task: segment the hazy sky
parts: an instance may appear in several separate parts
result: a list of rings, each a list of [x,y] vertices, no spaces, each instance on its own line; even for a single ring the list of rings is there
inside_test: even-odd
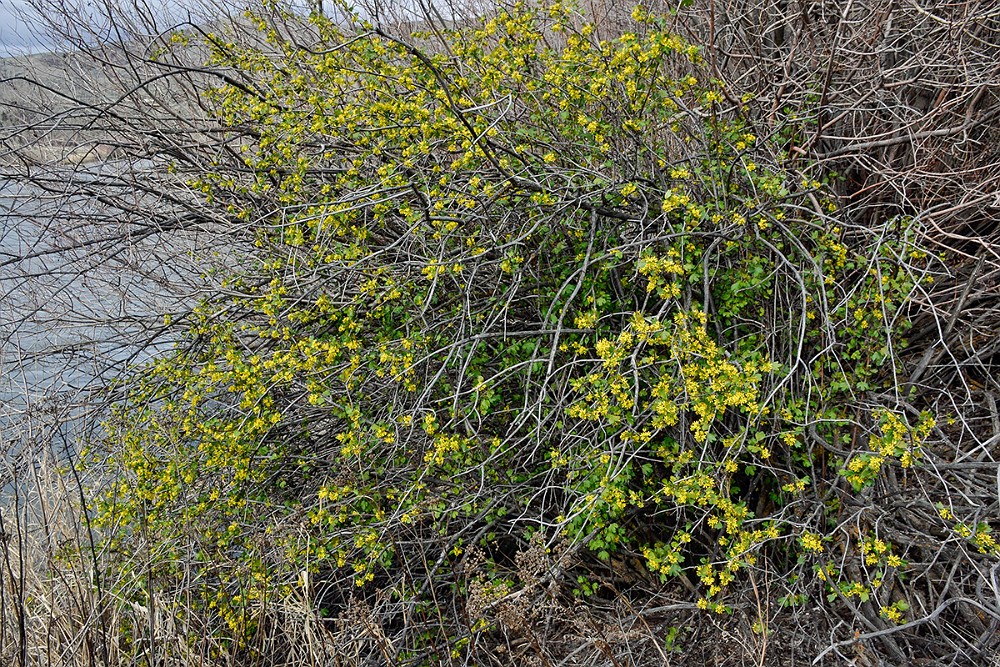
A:
[[[27,0],[0,0],[0,57],[52,50],[52,43],[30,31],[21,14],[30,15],[32,11]],[[199,21],[198,17],[218,18],[224,5],[239,10],[244,6],[246,0],[153,0],[143,4],[145,14],[152,9],[163,26],[168,26],[175,21],[190,20]],[[103,14],[103,0],[67,0],[66,6],[82,12],[94,11],[95,17]],[[287,7],[305,12],[305,8],[312,5],[315,0],[283,0]],[[414,0],[392,0],[391,5],[396,12],[415,5]],[[355,0],[351,3],[362,16],[367,15],[362,8],[367,4],[364,0]],[[128,0],[116,5],[117,11],[128,12],[129,4]],[[107,24],[105,20],[99,20],[99,24]]]
[[[51,50],[53,44],[45,38],[32,33],[21,14],[31,15],[32,10],[27,0],[0,0],[0,57],[25,53]],[[165,20],[164,25],[170,25],[169,16],[185,18],[192,12],[187,8],[199,5],[209,7],[231,2],[231,0],[153,0],[148,5],[144,5],[145,11],[155,10],[158,19]],[[103,17],[104,9],[102,0],[68,0],[65,5],[67,11],[91,13],[97,18],[97,25],[106,25],[107,21]],[[128,11],[129,1],[115,3],[116,11]],[[29,23],[34,20],[28,17]]]
[[[25,53],[51,50],[53,44],[43,37],[32,34],[21,14],[31,14],[30,0],[0,0],[0,57]],[[142,4],[144,15],[154,14],[164,27],[186,19],[198,21],[198,17],[218,18],[223,6],[242,7],[246,0],[151,0]],[[105,0],[66,0],[64,7],[71,12],[91,13],[96,19],[96,25],[107,25]],[[128,15],[131,0],[112,1],[116,14],[123,12]],[[290,6],[301,5],[304,0],[285,0]],[[75,18],[81,18],[78,13]]]
[[[18,15],[18,11],[24,11],[28,8],[23,0],[0,0],[0,57],[32,51],[44,50],[37,38],[32,36],[23,21]]]

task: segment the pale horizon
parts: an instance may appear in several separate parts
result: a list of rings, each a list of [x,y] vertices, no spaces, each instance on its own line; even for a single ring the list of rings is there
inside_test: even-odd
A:
[[[52,45],[44,42],[31,32],[21,15],[30,12],[32,8],[23,0],[0,0],[0,57],[6,57],[43,52],[51,49]]]

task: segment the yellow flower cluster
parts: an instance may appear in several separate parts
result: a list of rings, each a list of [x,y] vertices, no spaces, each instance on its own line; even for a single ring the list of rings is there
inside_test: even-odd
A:
[[[870,437],[869,446],[872,451],[858,454],[851,459],[844,471],[844,476],[857,491],[871,485],[878,476],[887,458],[896,458],[904,468],[910,467],[919,459],[921,444],[936,424],[929,414],[924,414],[916,427],[910,427],[898,414],[885,410],[879,410],[874,415],[879,421],[879,433]]]
[[[801,536],[800,540],[803,547],[806,551],[822,552],[823,548],[822,539],[820,535],[814,533],[806,532]]]
[[[905,621],[904,614],[910,607],[904,600],[900,600],[890,605],[885,605],[880,607],[880,616],[895,624],[901,624]]]
[[[449,457],[459,452],[462,448],[468,444],[468,441],[456,435],[451,435],[437,434],[433,440],[432,446],[427,452],[424,457],[425,463],[439,466],[443,466]]]
[[[638,268],[639,273],[647,277],[647,292],[656,292],[660,297],[665,299],[676,298],[680,293],[680,288],[676,279],[685,275],[685,269],[675,257],[665,257],[647,256],[640,260]]]
[[[892,545],[878,538],[865,538],[860,542],[866,565],[874,565],[882,562],[890,567],[899,568],[906,564],[899,556],[892,553]]]
[[[750,361],[741,369],[731,362],[713,340],[708,336],[705,313],[701,311],[695,311],[691,314],[677,313],[674,317],[675,330],[673,350],[674,355],[681,363],[680,375],[687,404],[697,417],[690,425],[696,442],[704,442],[707,438],[713,421],[723,415],[728,408],[735,408],[747,413],[753,413],[759,410],[756,384],[761,372],[769,372],[772,365]]]

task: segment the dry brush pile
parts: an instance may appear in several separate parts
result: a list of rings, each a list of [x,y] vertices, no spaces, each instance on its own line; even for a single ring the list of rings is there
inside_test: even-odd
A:
[[[111,385],[106,417],[80,457],[77,481],[87,501],[81,533],[33,564],[35,593],[27,594],[25,549],[6,561],[3,651],[27,664],[732,664],[990,664],[1000,647],[1000,547],[996,541],[1000,418],[995,397],[997,151],[999,13],[991,3],[723,3],[695,1],[672,6],[509,5],[392,14],[327,6],[307,18],[271,2],[230,21],[176,25],[140,44],[138,23],[120,49],[57,26],[102,63],[122,95],[61,110],[126,165],[118,175],[139,194],[110,200],[128,224],[163,237],[196,232],[215,239],[197,306],[167,312],[161,332],[180,342]],[[74,592],[80,612],[61,617],[45,599]],[[51,166],[31,164],[12,178],[36,179]]]

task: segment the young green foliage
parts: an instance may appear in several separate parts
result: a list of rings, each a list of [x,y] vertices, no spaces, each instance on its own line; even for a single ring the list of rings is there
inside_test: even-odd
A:
[[[706,76],[698,49],[640,9],[620,36],[608,40],[565,4],[517,4],[494,15],[426,33],[393,34],[358,18],[348,26],[316,14],[305,24],[248,14],[262,38],[247,46],[224,32],[206,37],[210,66],[231,74],[205,95],[228,143],[211,170],[191,175],[189,186],[254,233],[228,283],[181,326],[187,339],[169,356],[144,368],[108,428],[108,465],[121,480],[96,505],[111,550],[151,549],[153,587],[172,588],[193,571],[199,604],[213,632],[244,646],[257,631],[269,599],[305,595],[322,612],[335,615],[354,592],[426,605],[474,580],[463,575],[464,552],[471,545],[489,555],[477,585],[502,597],[516,584],[510,561],[532,534],[578,555],[570,567],[639,555],[646,571],[666,583],[683,574],[696,588],[699,607],[725,612],[732,586],[767,558],[773,568],[814,564],[825,582],[839,577],[826,564],[829,541],[862,560],[874,552],[830,534],[823,516],[830,508],[815,485],[838,485],[836,475],[816,479],[842,449],[850,456],[831,468],[859,491],[876,482],[887,459],[917,463],[931,420],[913,424],[893,404],[860,397],[892,394],[904,326],[900,313],[915,284],[902,259],[919,250],[905,220],[887,221],[884,229],[851,228],[839,218],[831,191],[785,154],[779,134],[763,134],[725,88]],[[405,631],[401,652],[414,655],[440,640],[462,654],[476,645],[462,638],[491,631],[485,616],[470,620],[438,606],[438,636]],[[840,582],[832,598],[871,592],[873,585]],[[886,600],[883,615],[894,620],[906,610]]]

